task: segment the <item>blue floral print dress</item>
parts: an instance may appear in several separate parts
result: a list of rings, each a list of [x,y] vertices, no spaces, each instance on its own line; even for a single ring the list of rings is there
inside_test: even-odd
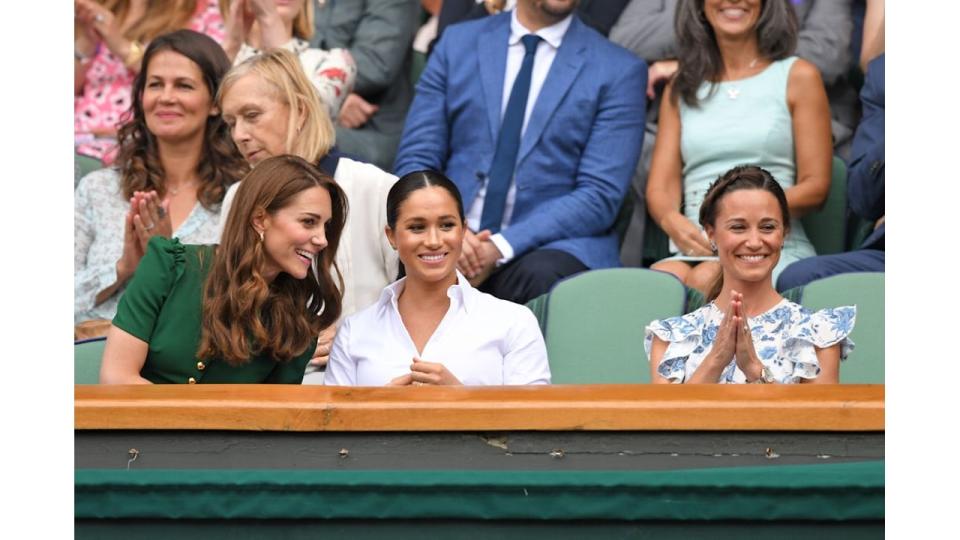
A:
[[[855,305],[824,309],[814,312],[798,304],[783,299],[771,309],[760,315],[748,319],[757,356],[763,364],[771,370],[777,382],[784,384],[797,383],[802,379],[814,379],[820,374],[820,368],[815,348],[826,348],[841,342],[841,360],[845,360],[855,344],[847,337],[854,328],[856,313]],[[725,313],[712,302],[687,315],[653,321],[645,329],[644,346],[649,359],[654,335],[669,344],[657,369],[659,374],[673,383],[683,383],[695,372],[711,349]],[[718,383],[746,383],[746,375],[737,367],[735,357],[721,374]]]

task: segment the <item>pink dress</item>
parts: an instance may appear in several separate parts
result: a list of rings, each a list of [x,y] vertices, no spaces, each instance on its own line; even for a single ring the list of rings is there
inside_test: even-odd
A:
[[[92,132],[109,130],[114,131],[127,119],[126,115],[132,103],[131,91],[135,75],[124,66],[122,59],[118,58],[103,44],[99,44],[87,68],[85,83],[81,95],[75,96],[75,148],[77,153],[101,159],[106,166],[113,162],[117,150],[115,136],[95,136]],[[222,44],[225,34],[224,22],[220,13],[217,0],[198,0],[196,12],[189,22],[186,28],[205,34]]]

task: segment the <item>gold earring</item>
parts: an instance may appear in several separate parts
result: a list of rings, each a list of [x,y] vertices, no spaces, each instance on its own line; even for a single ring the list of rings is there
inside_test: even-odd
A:
[[[260,230],[258,231],[259,237],[259,239],[261,243],[264,241],[264,231]]]

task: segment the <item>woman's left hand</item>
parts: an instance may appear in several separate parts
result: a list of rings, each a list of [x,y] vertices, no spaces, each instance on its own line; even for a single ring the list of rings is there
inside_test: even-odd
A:
[[[757,356],[752,338],[752,334],[746,314],[746,309],[743,303],[743,295],[733,290],[731,293],[732,300],[736,300],[736,309],[738,317],[741,322],[737,331],[736,350],[735,355],[738,368],[744,373],[748,381],[755,381],[761,377],[763,365]]]
[[[136,203],[137,212],[134,216],[134,228],[143,250],[145,251],[149,239],[154,236],[162,236],[169,239],[172,235],[172,225],[168,211],[169,201],[161,202],[158,194],[154,191],[149,192],[135,192],[134,196]]]
[[[411,367],[412,385],[463,385],[443,364],[434,362],[426,362],[414,357]]]
[[[283,21],[280,17],[276,5],[275,0],[246,0],[247,8],[256,20],[259,26],[261,44],[259,49],[264,50],[281,47],[293,36],[288,34]]]
[[[320,334],[315,352],[313,358],[309,361],[310,365],[317,367],[326,366],[328,361],[333,341],[336,335],[337,328],[335,324],[323,330]]]

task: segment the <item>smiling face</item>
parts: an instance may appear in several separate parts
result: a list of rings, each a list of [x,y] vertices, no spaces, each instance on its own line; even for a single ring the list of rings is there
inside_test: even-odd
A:
[[[410,279],[426,282],[434,282],[455,279],[455,268],[461,252],[464,233],[464,226],[454,197],[443,187],[429,186],[411,192],[399,207],[395,229],[386,228],[386,233],[389,241],[398,251],[399,257]]]
[[[271,281],[282,271],[297,279],[304,279],[309,273],[310,268],[321,252],[327,245],[325,227],[332,215],[331,198],[327,190],[319,186],[315,186],[301,192],[286,206],[272,214],[262,214],[254,218],[253,225],[257,231],[263,231],[263,247],[266,257],[263,273],[264,277]]]
[[[704,15],[718,37],[737,37],[754,32],[757,23],[760,17],[762,5],[760,0],[704,0]]]
[[[276,98],[276,90],[254,73],[248,73],[237,80],[222,96],[223,117],[230,129],[232,137],[238,149],[251,165],[270,157],[288,153],[286,145],[290,108],[287,104]]]
[[[718,203],[714,227],[706,226],[707,234],[716,245],[725,281],[755,282],[766,279],[770,280],[773,269],[778,263],[786,231],[781,209],[774,195],[763,189],[740,189],[726,193]]]
[[[211,94],[205,83],[200,68],[191,60],[185,56],[170,50],[163,50],[153,55],[148,64],[144,88],[141,98],[147,129],[162,142],[179,142],[192,139],[202,139],[208,118],[216,113]]]

